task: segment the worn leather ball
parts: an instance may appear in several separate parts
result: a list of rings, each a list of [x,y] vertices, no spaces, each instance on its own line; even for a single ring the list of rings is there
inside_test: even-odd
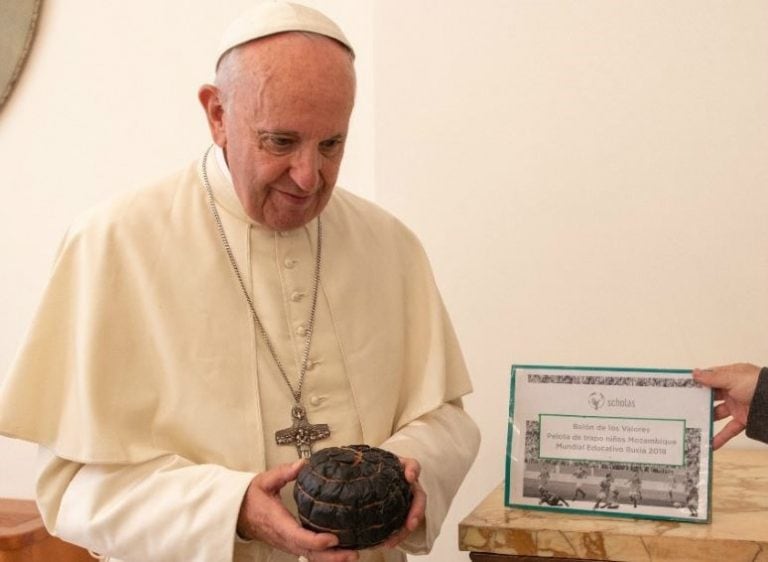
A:
[[[412,500],[412,493],[398,457],[387,451],[364,445],[325,448],[314,453],[298,475],[294,489],[294,498],[298,508],[299,519],[303,527],[315,532],[327,532],[335,534],[339,540],[338,548],[360,550],[380,544],[404,525]]]

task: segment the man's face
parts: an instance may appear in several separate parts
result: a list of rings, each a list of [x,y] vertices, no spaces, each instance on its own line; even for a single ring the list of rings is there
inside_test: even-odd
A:
[[[287,33],[255,41],[230,54],[236,60],[221,63],[233,65],[235,71],[219,85],[222,107],[220,135],[214,134],[215,141],[224,149],[236,192],[246,213],[254,220],[275,230],[290,230],[306,224],[319,215],[329,200],[336,181],[343,154],[354,97],[355,82],[351,56],[344,48],[331,39],[294,33]]]

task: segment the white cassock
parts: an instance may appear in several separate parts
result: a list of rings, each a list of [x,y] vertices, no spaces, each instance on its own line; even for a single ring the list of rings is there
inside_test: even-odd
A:
[[[220,241],[205,197],[200,161],[175,176],[88,213],[69,230],[30,333],[0,393],[0,433],[41,444],[38,501],[47,529],[64,539],[118,559],[137,562],[289,561],[297,559],[256,542],[236,541],[236,519],[245,490],[255,473],[298,458],[294,446],[276,446],[274,432],[290,426],[292,397],[254,325]],[[303,397],[310,423],[328,423],[332,435],[314,447],[366,443],[421,462],[421,483],[427,494],[426,523],[401,546],[410,553],[430,550],[453,497],[475,456],[479,442],[478,429],[461,407],[461,397],[472,390],[465,365],[421,245],[409,230],[377,206],[337,188],[321,217],[323,230],[322,268],[317,315]],[[251,221],[244,213],[228,179],[211,152],[206,165],[223,224],[257,310],[294,385],[311,306],[317,222],[280,234]],[[392,562],[406,558],[400,550],[366,550],[361,560]],[[293,511],[289,485],[283,501]]]

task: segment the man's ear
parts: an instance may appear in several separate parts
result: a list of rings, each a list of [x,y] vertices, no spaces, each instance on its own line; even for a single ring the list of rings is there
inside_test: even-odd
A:
[[[205,84],[199,89],[198,98],[204,109],[214,143],[220,147],[225,148],[226,144],[226,133],[223,121],[224,110],[219,89],[215,86],[210,84]]]

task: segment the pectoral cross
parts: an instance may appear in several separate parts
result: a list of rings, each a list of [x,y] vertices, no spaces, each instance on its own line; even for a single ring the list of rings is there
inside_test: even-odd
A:
[[[330,430],[328,424],[311,424],[307,421],[305,408],[297,403],[292,408],[291,415],[293,419],[293,425],[289,428],[279,430],[275,433],[276,443],[279,445],[286,445],[295,444],[300,458],[310,458],[312,443],[318,440],[324,439],[330,436]]]

